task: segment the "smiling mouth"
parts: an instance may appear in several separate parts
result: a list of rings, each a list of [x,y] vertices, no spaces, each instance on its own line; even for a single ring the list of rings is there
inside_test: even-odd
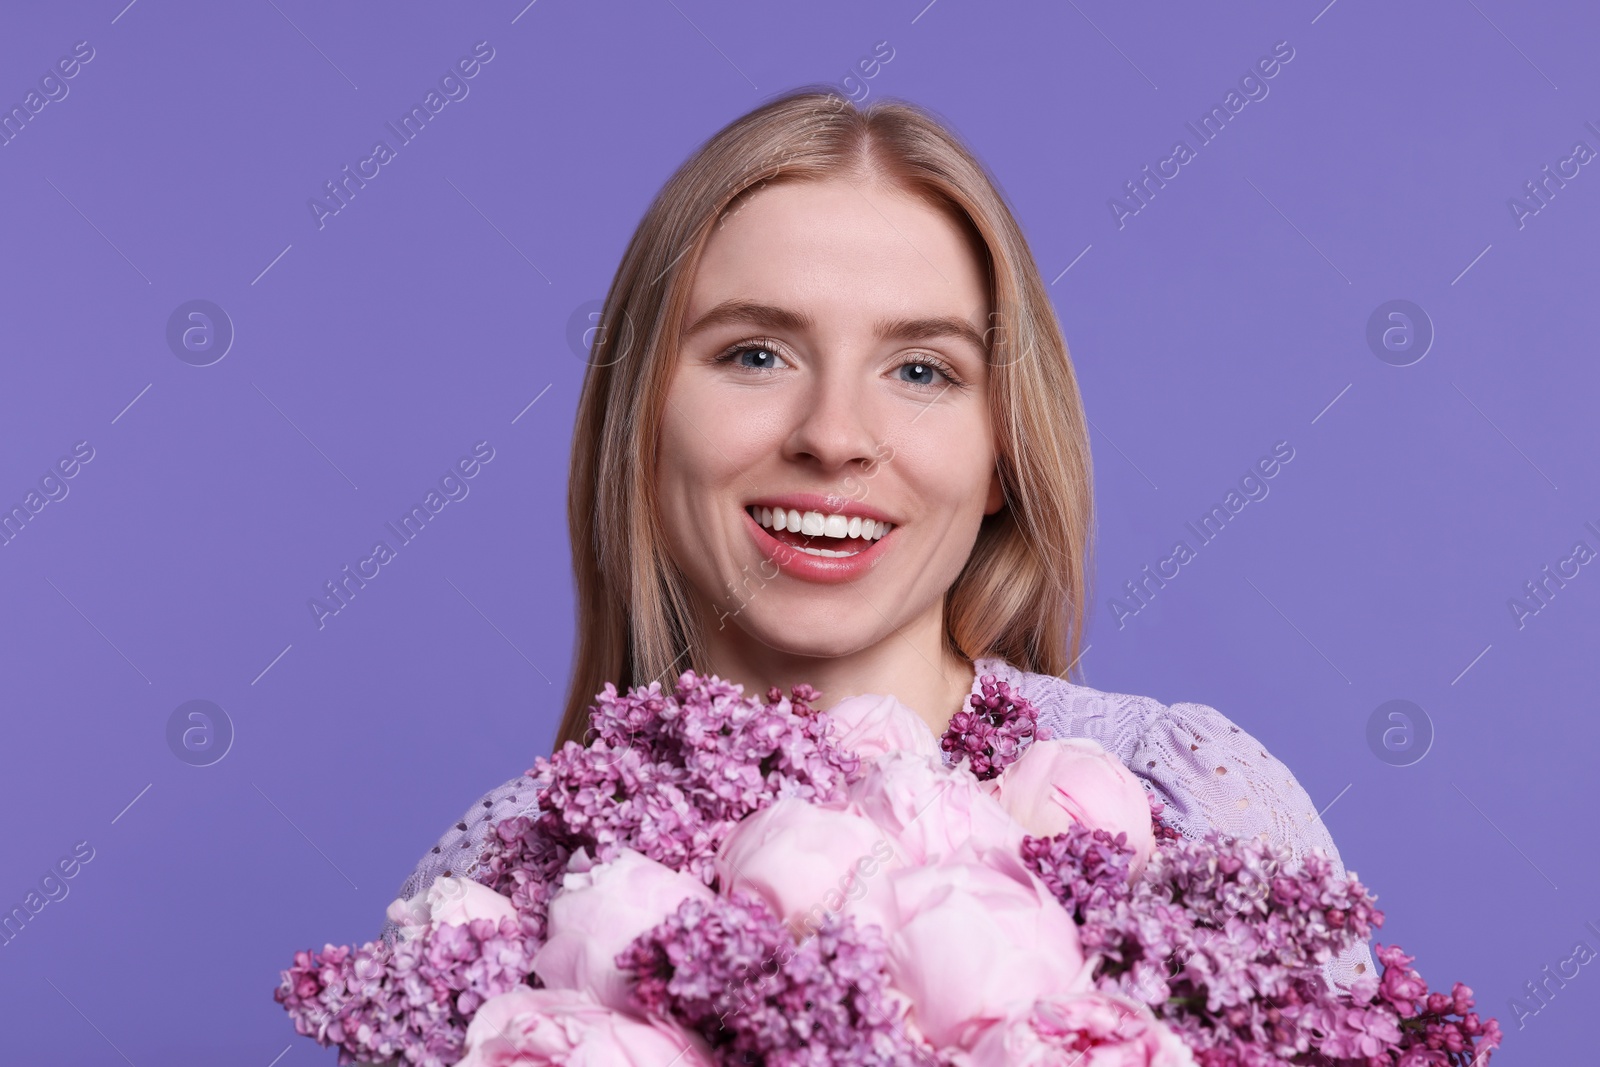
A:
[[[745,508],[746,512],[775,539],[808,554],[829,558],[844,558],[858,555],[895,528],[894,524],[853,516],[752,505]]]

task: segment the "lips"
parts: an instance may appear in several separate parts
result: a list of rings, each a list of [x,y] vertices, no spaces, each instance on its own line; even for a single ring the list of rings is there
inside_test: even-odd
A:
[[[745,509],[747,514],[776,539],[816,555],[825,556],[852,555],[865,549],[891,531],[894,525],[856,515],[850,516],[840,513],[825,514],[820,512],[751,505]]]
[[[859,578],[870,572],[898,540],[896,527],[889,526],[877,539],[855,538],[841,539],[765,528],[751,512],[761,510],[748,507],[745,511],[746,525],[762,557],[776,566],[780,573],[797,579],[825,584],[843,583]]]

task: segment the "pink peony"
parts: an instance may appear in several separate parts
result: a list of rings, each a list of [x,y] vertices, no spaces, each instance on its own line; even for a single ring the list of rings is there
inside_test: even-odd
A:
[[[1050,993],[1069,989],[1083,972],[1085,963],[1072,917],[1016,855],[1005,849],[979,849],[969,845],[942,862],[890,874],[903,925],[890,937],[889,970],[891,985],[912,999],[911,1021],[934,1046],[970,1048],[983,1031],[1017,1014]]]
[[[638,936],[666,919],[689,896],[709,900],[715,895],[699,879],[660,864],[631,849],[624,849],[615,860],[564,875],[562,885],[549,904],[549,936],[531,964],[546,988],[589,991],[602,1005],[621,1011],[637,1011],[631,996],[631,982],[615,968],[615,956]]]
[[[711,1067],[711,1054],[703,1041],[659,1019],[639,1019],[611,1010],[584,993],[571,990],[534,989],[522,986],[484,1002],[466,1030],[465,1054],[456,1067],[566,1067],[577,1064],[610,1067]]]
[[[835,743],[853,751],[864,760],[876,760],[893,751],[908,751],[939,758],[939,742],[926,722],[914,711],[890,695],[868,694],[844,699],[826,711],[836,724]]]
[[[923,756],[908,752],[895,752],[882,757],[852,786],[849,795],[849,809],[868,817],[889,836],[903,864],[914,865],[936,862],[950,856],[966,841],[980,847],[999,846],[1016,853],[1026,832],[964,767],[945,767],[938,757]]]
[[[1092,991],[1056,994],[1039,1000],[1029,1010],[985,1032],[974,1045],[970,1059],[971,1067],[1151,1067],[1194,1067],[1195,1060],[1185,1043],[1141,1003],[1115,994]]]
[[[1029,746],[1021,757],[983,787],[1033,836],[1048,837],[1064,832],[1075,823],[1114,834],[1127,832],[1127,844],[1135,851],[1129,867],[1136,877],[1153,854],[1156,846],[1147,794],[1131,771],[1096,742],[1085,738],[1041,740]]]
[[[714,862],[723,894],[742,888],[761,896],[787,925],[798,941],[817,931],[825,914],[850,912],[861,923],[877,923],[887,934],[898,925],[893,894],[882,872],[886,866],[898,867],[893,846],[883,830],[861,815],[819,807],[798,798],[783,798],[743,820],[722,845]]]
[[[410,899],[398,898],[387,907],[386,916],[398,926],[401,939],[408,940],[420,934],[430,924],[462,925],[477,919],[489,919],[498,923],[501,918],[515,918],[517,913],[509,898],[473,880],[444,876],[435,879],[428,888]]]

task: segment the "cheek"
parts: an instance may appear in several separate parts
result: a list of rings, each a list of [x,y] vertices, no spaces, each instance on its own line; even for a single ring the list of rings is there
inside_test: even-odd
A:
[[[748,395],[732,395],[692,380],[681,383],[669,395],[657,451],[663,483],[696,490],[712,489],[732,485],[742,493],[753,488],[744,477],[756,463],[775,453],[779,446],[778,419]]]
[[[754,491],[753,470],[776,446],[770,427],[774,423],[753,405],[736,403],[732,398],[716,395],[716,391],[691,382],[679,383],[669,395],[657,446],[657,467],[661,500],[666,508],[705,519],[725,510],[730,496],[743,498]]]
[[[933,511],[954,519],[968,511],[980,515],[986,503],[991,474],[995,461],[987,420],[974,417],[947,420],[919,419],[896,437],[890,466],[898,467],[904,480],[915,489],[916,495]]]

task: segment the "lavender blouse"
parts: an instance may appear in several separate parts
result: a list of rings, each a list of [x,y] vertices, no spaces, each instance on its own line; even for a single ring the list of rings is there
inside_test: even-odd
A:
[[[980,678],[989,673],[1008,683],[1039,710],[1039,721],[1056,737],[1085,737],[1095,740],[1123,761],[1164,804],[1166,821],[1188,838],[1201,838],[1211,827],[1233,837],[1259,836],[1289,847],[1297,860],[1313,849],[1321,849],[1340,874],[1345,870],[1331,837],[1307,794],[1284,765],[1271,757],[1260,743],[1213,708],[1196,702],[1164,705],[1150,697],[1104,692],[1048,675],[1022,671],[999,658],[978,659],[972,692],[981,694]],[[427,888],[438,876],[469,876],[475,868],[492,823],[534,811],[541,782],[524,774],[486,793],[437,842],[402,886],[398,895],[409,899]],[[1324,974],[1341,987],[1375,970],[1368,946],[1361,942],[1327,964]],[[397,929],[386,921],[382,935],[391,941]]]

